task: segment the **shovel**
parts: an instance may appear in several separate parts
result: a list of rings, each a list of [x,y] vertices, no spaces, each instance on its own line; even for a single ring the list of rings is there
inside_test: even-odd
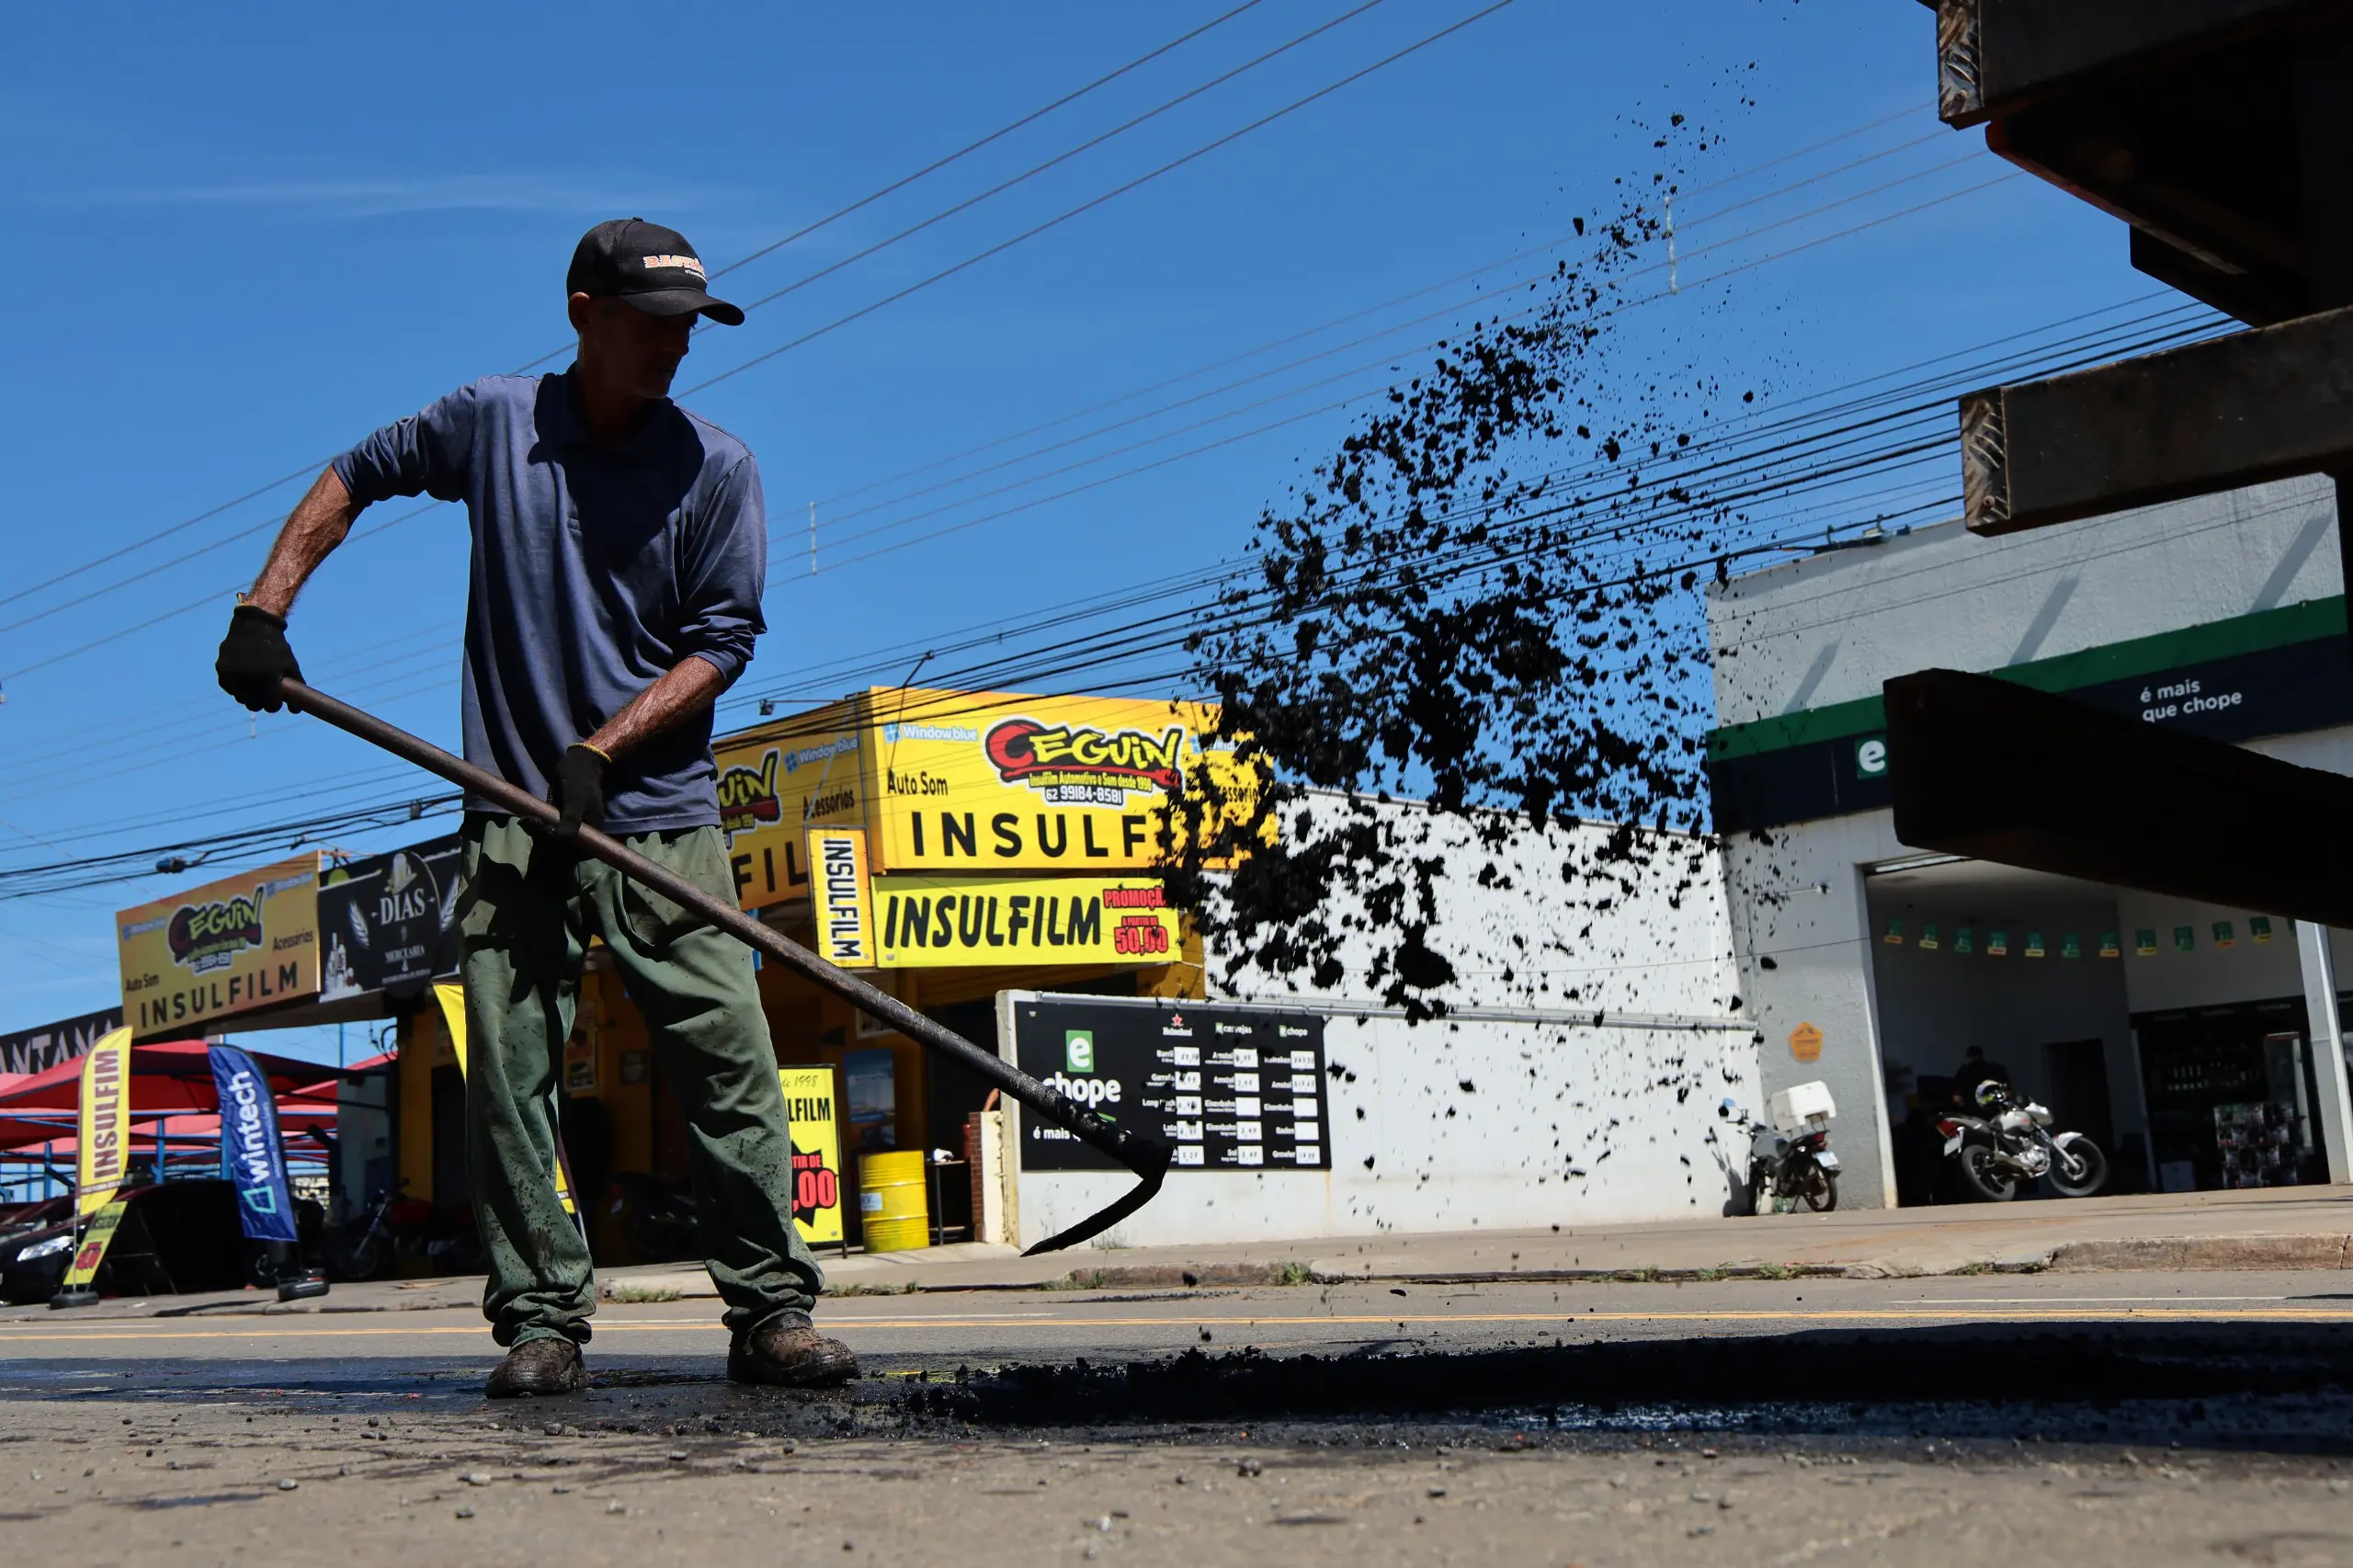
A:
[[[1120,1128],[871,984],[837,968],[733,905],[642,857],[600,830],[582,825],[574,842],[577,850],[692,912],[878,1021],[956,1062],[1074,1137],[1102,1152],[1140,1177],[1138,1186],[1107,1208],[1027,1249],[1027,1256],[1053,1252],[1092,1238],[1137,1210],[1159,1192],[1171,1157],[1169,1148],[1155,1138]],[[471,791],[526,822],[552,829],[561,815],[553,805],[409,733],[289,677],[281,692],[290,710],[308,713]]]

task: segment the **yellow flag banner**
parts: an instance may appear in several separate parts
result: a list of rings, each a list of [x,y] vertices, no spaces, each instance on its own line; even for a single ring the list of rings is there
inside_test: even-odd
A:
[[[852,969],[874,967],[870,888],[867,861],[866,836],[862,828],[812,828],[807,835],[807,854],[814,886],[816,949],[830,963]]]
[[[802,834],[810,828],[832,825],[859,826],[865,822],[861,781],[863,735],[850,703],[838,704],[718,742],[715,750],[722,824],[741,907],[751,909],[809,898],[811,882]]]
[[[102,1036],[88,1052],[82,1069],[77,1126],[77,1167],[76,1218],[85,1218],[107,1207],[125,1181],[131,1136],[131,1030],[119,1028]]]
[[[436,983],[432,988],[445,1021],[448,1036],[462,1079],[467,1070],[467,1030],[463,986],[458,983]],[[576,1214],[565,1162],[559,1144],[556,1161],[555,1178],[558,1196],[565,1213]]]
[[[827,1065],[780,1067],[779,1081],[789,1112],[793,1186],[791,1199],[792,1216],[804,1243],[812,1246],[841,1244],[845,1233],[841,1202],[841,1142],[836,1110],[834,1069]]]
[[[68,1291],[90,1288],[127,1208],[127,1199],[115,1199],[103,1205],[90,1221],[63,1283],[62,1290]]]

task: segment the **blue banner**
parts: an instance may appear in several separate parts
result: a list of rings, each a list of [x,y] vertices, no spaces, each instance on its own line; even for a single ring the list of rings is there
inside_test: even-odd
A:
[[[244,1233],[249,1239],[289,1242],[298,1238],[273,1094],[267,1080],[246,1052],[236,1047],[214,1044],[208,1052],[219,1100],[224,1165],[236,1187]]]

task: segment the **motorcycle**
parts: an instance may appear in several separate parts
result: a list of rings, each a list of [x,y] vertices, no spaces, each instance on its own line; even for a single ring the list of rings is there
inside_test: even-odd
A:
[[[1836,1109],[1825,1085],[1812,1082],[1775,1095],[1769,1104],[1772,1121],[1757,1120],[1729,1097],[1719,1106],[1719,1116],[1740,1126],[1751,1138],[1751,1154],[1745,1187],[1745,1210],[1752,1214],[1769,1211],[1776,1200],[1801,1201],[1816,1212],[1834,1210],[1837,1203],[1837,1179],[1842,1167],[1837,1154],[1827,1147],[1828,1127]]]
[[[2040,1179],[2060,1198],[2083,1198],[2096,1193],[2107,1181],[2109,1170],[2106,1154],[2081,1131],[2052,1132],[2052,1113],[1995,1080],[1978,1085],[1974,1096],[1982,1117],[1950,1112],[1938,1120],[1946,1155],[1958,1157],[1964,1182],[1981,1199],[2006,1202],[2017,1197],[2021,1186]]]
[[[618,1219],[625,1244],[637,1263],[651,1263],[694,1258],[701,1256],[694,1198],[685,1185],[643,1173],[623,1172],[615,1176],[608,1187],[609,1211]]]
[[[409,1181],[404,1176],[393,1187],[380,1192],[369,1211],[347,1225],[328,1256],[329,1277],[347,1281],[365,1281],[391,1273],[398,1264],[425,1258],[437,1275],[465,1272],[480,1262],[480,1247],[472,1235],[470,1221],[454,1235],[437,1237],[435,1215],[431,1203],[401,1195]]]

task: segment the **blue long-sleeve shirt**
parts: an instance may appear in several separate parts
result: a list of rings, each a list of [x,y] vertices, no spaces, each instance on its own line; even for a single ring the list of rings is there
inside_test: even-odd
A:
[[[763,494],[755,460],[737,438],[665,400],[650,407],[634,435],[613,448],[596,443],[579,415],[568,374],[485,378],[369,437],[332,465],[357,502],[422,494],[466,504],[473,534],[461,703],[466,758],[544,799],[565,748],[587,737],[656,679],[688,657],[703,658],[732,684],[765,628],[759,606],[767,564]],[[620,835],[718,824],[710,709],[620,756],[608,773],[607,827]],[[469,812],[497,809],[469,797]]]

